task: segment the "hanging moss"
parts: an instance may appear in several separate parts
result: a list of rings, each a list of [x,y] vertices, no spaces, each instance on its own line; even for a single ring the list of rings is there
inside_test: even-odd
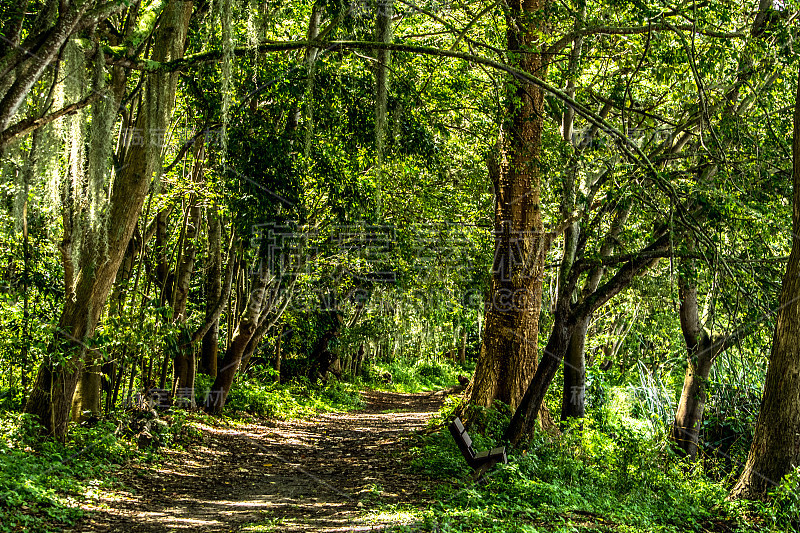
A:
[[[256,48],[261,39],[262,27],[261,18],[259,15],[260,9],[259,0],[249,0],[249,4],[247,9],[248,17],[246,25],[247,35],[247,42],[249,47],[253,48],[254,54],[258,54]]]
[[[108,199],[108,188],[111,171],[111,158],[113,147],[113,132],[116,114],[117,104],[110,95],[106,95],[93,104],[91,112],[90,140],[87,158],[87,178],[89,190],[89,198],[88,215],[90,226],[94,229],[102,225],[102,220]],[[99,48],[95,62],[95,69],[93,85],[93,91],[100,93],[105,93],[105,62],[103,52]]]
[[[62,190],[62,204],[71,225],[71,248],[69,252],[73,262],[77,262],[85,229],[83,217],[88,201],[87,194],[85,164],[85,129],[86,114],[83,109],[64,118],[63,127],[64,157],[66,164],[65,180]],[[66,43],[63,58],[63,86],[64,102],[80,101],[89,85],[85,55],[78,41],[71,39]]]
[[[232,18],[232,0],[219,0],[219,16],[221,21],[223,54],[221,72],[221,87],[222,103],[221,107],[222,123],[222,134],[221,138],[222,146],[222,159],[225,160],[227,149],[227,130],[229,122],[229,111],[231,100],[231,71],[234,45],[233,41]]]

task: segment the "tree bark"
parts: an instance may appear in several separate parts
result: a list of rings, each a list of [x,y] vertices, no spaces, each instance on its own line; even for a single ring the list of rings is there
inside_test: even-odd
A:
[[[267,261],[261,261],[261,266],[253,281],[253,287],[249,295],[248,301],[222,361],[215,380],[207,397],[206,408],[210,413],[219,414],[224,406],[246,349],[258,326],[268,287],[273,280],[273,277],[266,266]]]
[[[99,416],[101,413],[101,369],[100,365],[96,363],[86,365],[77,384],[71,408],[72,416],[72,421],[79,422],[91,416]]]
[[[463,366],[466,362],[466,345],[468,333],[467,325],[462,326],[462,330],[461,334],[460,343],[458,350],[458,359],[459,363]]]
[[[198,237],[202,211],[198,198],[193,193],[188,200],[188,210],[183,241],[183,247],[175,278],[175,287],[173,293],[173,321],[183,329],[186,321],[186,309],[197,250],[196,241]],[[186,344],[182,343],[175,354],[173,384],[173,398],[187,403],[190,407],[194,407],[194,383],[196,375],[196,368],[195,351],[191,343]],[[205,156],[204,146],[203,142],[196,142],[194,157],[195,162],[192,174],[192,183],[197,187],[203,180],[203,168]]]
[[[219,317],[213,317],[215,308],[222,294],[222,226],[217,207],[213,206],[207,209],[208,225],[208,260],[206,290],[206,320],[212,321],[209,329],[203,337],[201,352],[200,372],[216,378],[219,347]],[[235,260],[232,253],[230,261]]]
[[[541,305],[541,290],[544,259],[549,242],[544,240],[540,204],[540,153],[544,114],[542,89],[511,81],[507,101],[508,123],[502,129],[499,154],[493,172],[496,198],[494,227],[495,247],[490,296],[486,311],[486,326],[474,376],[465,394],[469,406],[488,407],[497,399],[515,410],[537,365],[538,322]],[[544,29],[543,22],[534,22],[542,13],[546,5],[545,0],[526,0],[512,3],[507,16],[507,35],[510,63],[524,71],[545,77],[546,65],[539,50],[538,37]]]
[[[383,164],[387,126],[387,113],[389,90],[389,66],[391,58],[391,51],[383,49],[375,50],[376,63],[375,69],[376,83],[376,106],[375,125],[376,147],[376,157],[379,167]],[[393,0],[376,0],[375,42],[390,43],[392,39]]]
[[[730,498],[757,499],[763,498],[788,473],[800,464],[800,360],[800,233],[800,138],[800,83],[798,83],[794,113],[793,150],[793,192],[792,247],[781,291],[772,348],[764,388],[764,393],[752,443],[744,469],[737,483],[731,491]]]
[[[569,348],[569,342],[575,331],[577,323],[587,318],[608,301],[630,285],[633,280],[657,263],[658,259],[652,257],[651,253],[661,253],[669,249],[670,242],[669,235],[662,235],[642,251],[643,253],[620,266],[614,276],[576,304],[571,304],[572,296],[580,269],[573,269],[559,292],[554,319],[554,324],[541,360],[520,404],[514,414],[505,434],[505,439],[515,445],[533,433],[537,413],[541,410],[546,392]]]
[[[561,423],[565,422],[569,418],[583,418],[585,414],[585,392],[586,368],[585,343],[589,325],[592,318],[592,312],[587,315],[577,317],[571,336],[565,360],[562,400]],[[617,207],[613,220],[600,248],[600,258],[607,258],[614,252],[618,239],[624,228],[629,216],[631,207],[630,203],[626,203]],[[601,265],[591,270],[581,290],[581,298],[594,293],[597,289],[605,273],[605,268]],[[567,231],[565,235],[565,241],[576,239],[581,227],[577,225]],[[562,270],[562,279],[568,279],[575,257],[574,253],[570,260]]]
[[[284,326],[282,325],[276,338],[275,343],[275,364],[274,368],[275,370],[275,383],[280,383],[281,379],[282,350],[282,341]]]
[[[85,342],[93,333],[132,235],[153,174],[161,164],[159,156],[153,157],[147,153],[151,146],[132,146],[114,183],[108,209],[108,224],[101,230],[106,232],[107,249],[105,254],[100,254],[94,249],[85,249],[81,255],[80,268],[76,275],[74,298],[67,298],[58,324],[57,339],[39,370],[34,387],[26,405],[26,411],[39,419],[46,433],[63,440],[66,435],[72,399],[85,354]],[[171,0],[165,8],[156,37],[152,56],[155,61],[166,61],[182,57],[193,4],[192,0]],[[150,75],[146,82],[146,108],[138,115],[136,125],[142,131],[165,131],[169,122],[175,95],[177,76],[170,73],[157,72]],[[88,243],[97,242],[92,239],[85,239]]]
[[[700,425],[707,396],[706,385],[713,362],[717,354],[713,352],[712,341],[700,320],[699,314],[696,283],[692,278],[693,274],[688,271],[681,274],[679,280],[680,322],[687,349],[687,367],[681,395],[674,422],[670,432],[670,439],[693,461],[697,456]],[[691,262],[683,262],[683,270],[693,270]]]
[[[562,394],[561,422],[565,422],[570,418],[585,418],[585,384],[586,376],[585,343],[588,327],[592,316],[584,316],[577,320],[572,331],[564,361],[564,383]]]

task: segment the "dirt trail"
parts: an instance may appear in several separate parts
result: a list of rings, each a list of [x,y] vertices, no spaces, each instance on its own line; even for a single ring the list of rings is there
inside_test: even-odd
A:
[[[125,469],[124,484],[135,491],[117,493],[101,500],[98,512],[71,531],[146,533],[196,530],[204,533],[245,530],[254,522],[274,524],[274,532],[325,532],[364,531],[376,528],[381,522],[366,518],[379,503],[409,503],[424,500],[426,479],[409,473],[403,455],[403,438],[413,431],[424,428],[427,421],[440,406],[444,397],[442,393],[406,394],[368,391],[362,394],[367,404],[362,411],[319,415],[315,420],[268,421],[229,428],[203,428],[205,443],[181,452],[170,452],[162,467]]]

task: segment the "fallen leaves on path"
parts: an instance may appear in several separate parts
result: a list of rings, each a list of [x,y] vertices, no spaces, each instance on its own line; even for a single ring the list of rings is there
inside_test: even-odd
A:
[[[336,532],[369,530],[381,525],[365,518],[370,511],[386,503],[417,503],[425,498],[427,479],[409,472],[403,439],[422,428],[441,405],[444,395],[432,393],[405,394],[374,391],[364,391],[365,409],[356,412],[323,414],[313,419],[283,421],[267,420],[229,427],[202,426],[203,442],[184,451],[169,450],[162,466],[128,468],[120,474],[128,490],[102,497],[93,514],[73,531],[148,533],[194,530],[204,533],[241,530],[251,523],[275,523],[274,527],[251,530],[291,532]]]

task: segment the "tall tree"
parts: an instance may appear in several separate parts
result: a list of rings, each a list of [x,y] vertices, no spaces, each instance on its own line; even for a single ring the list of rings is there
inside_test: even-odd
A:
[[[794,112],[792,155],[793,206],[792,221],[792,247],[781,289],[772,349],[765,381],[764,391],[753,440],[743,472],[730,494],[730,498],[757,499],[762,498],[790,471],[800,465],[800,441],[797,437],[800,433],[800,76],[799,72]]]
[[[193,192],[189,196],[187,201],[184,226],[181,239],[182,243],[172,295],[173,321],[184,331],[186,324],[186,310],[197,251],[197,241],[199,237],[202,211],[198,195]],[[176,351],[173,363],[173,397],[185,401],[190,405],[194,406],[194,383],[196,375],[196,364],[195,351],[192,346]],[[202,184],[205,159],[205,149],[203,141],[199,139],[196,143],[194,155],[194,167],[192,171],[192,184],[194,191]]]
[[[536,367],[538,331],[544,258],[549,242],[544,238],[540,200],[540,163],[541,137],[544,124],[544,97],[542,89],[511,79],[508,88],[506,117],[494,161],[489,161],[496,199],[494,223],[495,251],[489,300],[486,306],[485,330],[474,376],[465,394],[469,405],[489,407],[496,399],[516,408]],[[515,0],[506,11],[506,33],[510,64],[543,79],[546,75],[547,65],[541,50],[541,40],[546,28],[545,11],[548,3],[544,0]]]
[[[219,318],[213,316],[216,305],[222,294],[222,223],[217,206],[211,206],[206,209],[208,230],[206,280],[206,320],[211,320],[211,325],[202,340],[201,357],[199,367],[199,371],[215,378],[217,373],[219,325]],[[230,262],[235,260],[231,253]]]
[[[66,299],[58,326],[57,337],[51,348],[50,353],[40,367],[33,389],[24,409],[39,419],[46,433],[62,439],[66,434],[69,411],[77,380],[81,371],[88,341],[93,334],[132,235],[154,173],[161,167],[161,145],[148,143],[136,143],[130,147],[115,179],[108,207],[107,223],[98,229],[101,238],[85,239],[75,283],[74,297]],[[157,138],[165,132],[170,121],[178,77],[176,73],[157,71],[147,75],[141,107],[135,123],[138,131],[146,133],[149,139]],[[192,0],[170,0],[162,13],[153,47],[152,59],[161,62],[177,59],[183,56],[186,37],[193,6]],[[94,246],[102,241],[104,250]]]

